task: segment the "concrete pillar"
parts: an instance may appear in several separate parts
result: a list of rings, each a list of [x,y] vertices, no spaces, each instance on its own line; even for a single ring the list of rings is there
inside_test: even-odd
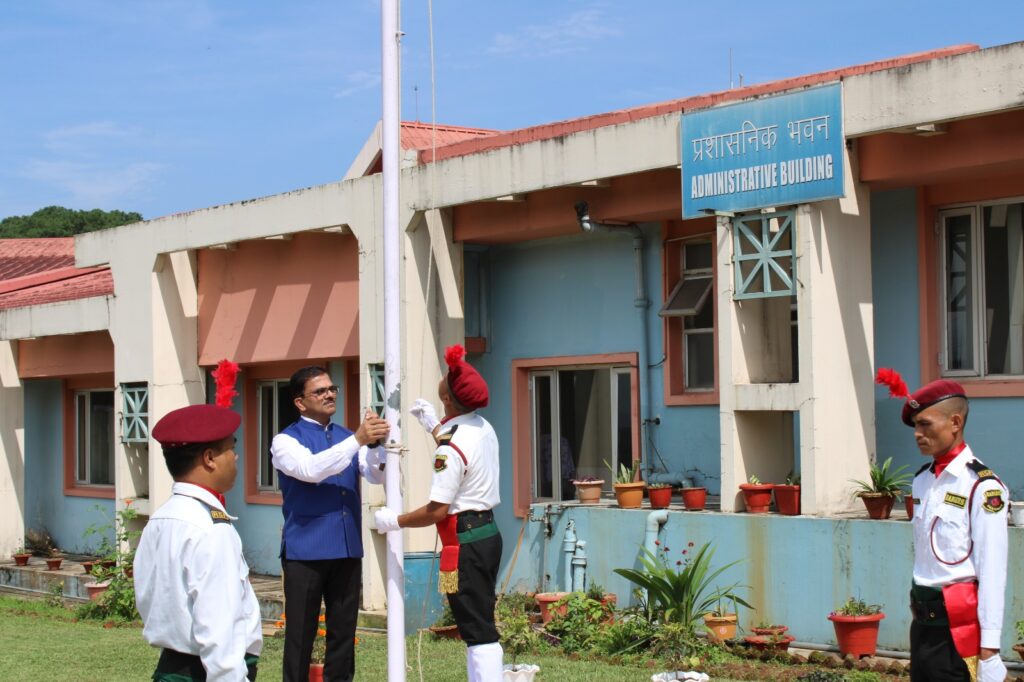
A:
[[[24,389],[17,370],[17,341],[0,341],[0,459],[4,463],[0,468],[0,556],[7,557],[24,543],[25,517],[25,479],[24,420]]]

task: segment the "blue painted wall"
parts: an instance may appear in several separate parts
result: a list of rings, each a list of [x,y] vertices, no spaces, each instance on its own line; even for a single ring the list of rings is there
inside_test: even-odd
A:
[[[72,553],[87,553],[101,542],[98,536],[82,537],[89,525],[100,526],[113,523],[114,500],[66,496],[63,492],[63,389],[61,380],[25,380],[24,385],[25,431],[25,506],[26,528],[48,531],[60,549]],[[108,541],[113,542],[113,533],[109,532]]]
[[[912,392],[920,385],[920,346],[918,262],[916,190],[910,189],[873,193],[871,200],[872,277],[874,304],[876,367],[893,367],[902,374]],[[1024,440],[1024,398],[972,398],[966,437],[975,454],[996,472],[1010,489],[1012,499],[1024,501],[1024,458],[1020,457],[1021,445]],[[903,402],[889,399],[885,390],[880,387],[876,391],[876,431],[877,453],[881,460],[892,456],[895,463],[908,465],[912,472],[925,463],[915,446],[911,429],[903,425],[899,417]]]
[[[852,520],[680,511],[672,510],[658,537],[671,565],[707,542],[714,542],[714,567],[740,561],[722,575],[718,585],[742,584],[753,610],[740,609],[740,625],[747,629],[761,620],[786,624],[799,640],[834,645],[834,629],[825,616],[851,595],[883,605],[886,616],[880,626],[879,647],[889,649],[909,650],[908,586],[913,563],[911,527],[901,510],[889,521]],[[577,538],[586,541],[587,576],[618,596],[619,606],[629,604],[633,585],[613,572],[615,568],[641,568],[636,558],[643,543],[649,510],[627,510],[576,506],[564,508],[551,516],[553,534],[545,541],[542,522],[530,522],[512,574],[510,588],[521,591],[562,591],[565,562],[562,542],[569,519],[575,520]],[[1024,608],[1024,528],[1010,528],[1009,578],[1003,644],[1006,649],[1015,641],[1012,625]],[[545,569],[553,578],[541,586],[536,579]],[[544,515],[540,504],[532,512],[538,519]]]
[[[634,303],[635,279],[632,241],[628,232],[619,235],[601,234],[568,237],[493,248],[487,253],[488,269],[489,352],[468,358],[489,382],[491,403],[482,413],[493,425],[498,435],[502,454],[502,504],[495,512],[505,540],[505,563],[511,556],[522,521],[513,516],[511,454],[511,363],[514,359],[640,351],[641,329]],[[640,380],[651,382],[651,417],[660,417],[662,425],[651,428],[652,462],[657,465],[656,448],[670,471],[700,470],[711,493],[717,493],[720,472],[718,407],[666,407],[663,402],[663,361],[662,324],[657,312],[661,304],[661,234],[658,226],[645,226],[645,271],[650,304],[646,316],[650,339],[649,364],[658,365]]]

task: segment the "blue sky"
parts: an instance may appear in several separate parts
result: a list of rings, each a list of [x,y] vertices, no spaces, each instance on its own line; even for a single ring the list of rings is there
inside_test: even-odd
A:
[[[379,2],[368,0],[135,0],[10,0],[0,3],[0,217],[28,213],[47,205],[139,211],[149,218],[340,180],[380,116]],[[991,46],[1024,39],[1024,1],[1002,0],[976,3],[904,0],[837,2],[668,1],[434,0],[437,121],[456,125],[510,129],[728,88],[730,47],[734,82],[754,83],[960,43]],[[427,2],[407,0],[403,7],[403,118],[431,119]]]

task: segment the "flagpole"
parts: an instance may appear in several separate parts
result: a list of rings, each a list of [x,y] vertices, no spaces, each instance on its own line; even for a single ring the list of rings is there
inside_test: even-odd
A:
[[[401,362],[399,292],[399,160],[400,156],[399,65],[399,0],[382,0],[382,130],[384,307],[385,417],[390,426],[385,482],[386,505],[400,515],[404,510],[400,482],[400,451],[402,439],[399,423]],[[387,604],[388,682],[405,682],[404,550],[402,530],[387,533]]]

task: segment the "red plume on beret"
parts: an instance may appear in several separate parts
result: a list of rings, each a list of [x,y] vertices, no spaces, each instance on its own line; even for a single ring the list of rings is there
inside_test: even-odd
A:
[[[455,400],[464,407],[470,410],[486,407],[489,401],[489,394],[487,385],[483,378],[471,365],[464,361],[466,352],[463,346],[457,344],[447,348],[445,352],[445,361],[449,368],[446,378],[449,389]]]
[[[877,373],[876,378],[876,383],[889,387],[890,398],[909,398],[909,393],[908,388],[899,373],[890,368],[880,368]]]
[[[223,358],[218,364],[216,369],[212,372],[216,385],[216,394],[215,401],[216,405],[221,407],[230,408],[234,399],[239,394],[235,389],[237,377],[239,370],[239,365]]]

